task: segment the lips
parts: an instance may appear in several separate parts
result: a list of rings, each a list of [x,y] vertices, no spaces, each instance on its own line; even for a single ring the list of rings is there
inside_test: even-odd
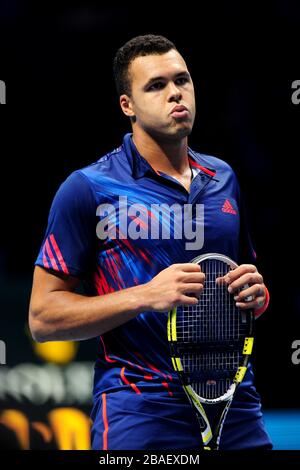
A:
[[[175,106],[172,110],[170,114],[176,113],[179,112],[179,113],[181,112],[188,111],[186,107],[183,105],[178,105],[176,106]]]
[[[172,118],[181,120],[184,119],[184,120],[189,118],[189,112],[187,108],[183,105],[176,105],[172,110],[170,114],[172,117]]]

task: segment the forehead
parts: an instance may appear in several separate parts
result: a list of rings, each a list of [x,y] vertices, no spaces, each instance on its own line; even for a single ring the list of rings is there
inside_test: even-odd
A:
[[[129,69],[129,73],[133,84],[134,83],[145,83],[152,78],[158,76],[167,78],[182,72],[187,72],[188,70],[185,62],[182,56],[175,50],[170,50],[169,52],[159,55],[150,55],[138,57],[131,62]]]

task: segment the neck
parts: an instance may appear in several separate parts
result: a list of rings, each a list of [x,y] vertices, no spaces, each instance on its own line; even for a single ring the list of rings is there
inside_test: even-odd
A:
[[[152,137],[141,129],[133,129],[133,140],[139,152],[155,170],[171,175],[181,175],[185,173],[189,167],[187,145],[187,137],[184,137],[176,141],[167,141],[162,139],[160,140]]]

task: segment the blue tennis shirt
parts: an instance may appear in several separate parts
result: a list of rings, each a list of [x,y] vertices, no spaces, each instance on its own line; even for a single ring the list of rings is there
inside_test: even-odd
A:
[[[81,279],[88,295],[102,295],[148,282],[159,272],[172,264],[188,262],[201,253],[218,252],[227,255],[239,264],[255,262],[255,256],[247,230],[238,182],[232,168],[222,160],[189,150],[189,161],[194,174],[189,192],[175,179],[163,173],[155,171],[136,149],[131,134],[126,134],[121,146],[87,167],[72,173],[60,187],[55,197],[50,211],[47,230],[36,263],[43,268],[61,272]],[[99,337],[99,352],[95,367],[93,421],[92,440],[94,449],[196,449],[201,441],[197,421],[171,364],[167,335],[167,313],[145,311],[133,319]],[[251,364],[227,416],[220,447],[231,449],[270,447],[270,440],[264,429],[259,396],[253,386],[253,374]]]

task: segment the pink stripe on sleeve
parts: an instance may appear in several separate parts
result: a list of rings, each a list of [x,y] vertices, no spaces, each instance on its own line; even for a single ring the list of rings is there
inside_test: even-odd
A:
[[[46,268],[50,268],[50,267],[45,254],[45,245],[44,243],[43,250],[43,264]]]
[[[50,240],[52,245],[54,249],[58,260],[62,268],[64,273],[69,274],[69,271],[65,263],[64,259],[53,234],[50,235]]]
[[[59,269],[55,259],[49,243],[48,238],[45,243],[45,248],[48,255],[53,268],[54,269],[58,271],[60,271],[60,269]]]

